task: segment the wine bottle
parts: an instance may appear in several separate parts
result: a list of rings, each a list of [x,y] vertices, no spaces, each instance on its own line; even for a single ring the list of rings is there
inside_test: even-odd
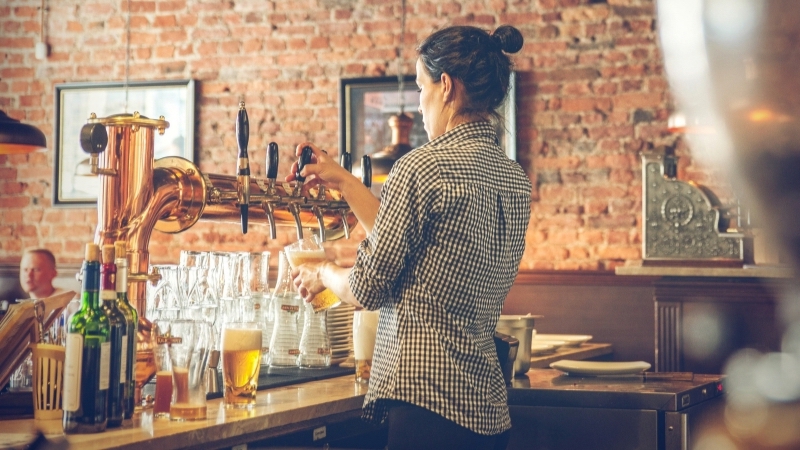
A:
[[[115,258],[117,272],[116,277],[117,307],[125,317],[126,323],[125,339],[122,345],[124,358],[120,362],[120,383],[124,385],[123,390],[123,420],[132,419],[135,405],[135,380],[133,374],[135,359],[135,350],[138,322],[138,314],[135,308],[129,303],[127,293],[127,284],[128,262],[125,241],[116,241],[115,246]]]
[[[110,334],[111,351],[107,408],[107,427],[118,427],[122,424],[123,416],[123,402],[124,386],[121,382],[121,364],[124,341],[127,345],[127,337],[125,333],[127,329],[127,322],[122,312],[117,308],[115,250],[114,245],[102,245],[102,263],[100,273],[100,296],[103,311],[108,319]]]
[[[107,403],[111,349],[108,319],[99,306],[99,247],[90,242],[86,246],[83,270],[83,280],[81,306],[79,310],[70,317],[67,333],[65,363],[64,395],[62,405],[64,411],[62,425],[65,433],[89,433],[105,431],[107,423]]]

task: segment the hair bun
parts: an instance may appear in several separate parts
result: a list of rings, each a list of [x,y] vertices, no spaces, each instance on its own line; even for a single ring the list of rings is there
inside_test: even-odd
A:
[[[492,34],[491,37],[498,45],[501,50],[507,53],[516,53],[523,47],[523,37],[520,31],[514,27],[509,25],[502,25],[495,30]]]

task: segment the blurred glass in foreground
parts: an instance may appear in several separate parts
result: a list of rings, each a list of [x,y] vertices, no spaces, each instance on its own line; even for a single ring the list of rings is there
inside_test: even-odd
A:
[[[741,351],[729,360],[726,369],[728,391],[724,415],[719,422],[706,427],[691,447],[699,450],[720,449],[800,448],[800,317],[800,290],[795,272],[800,261],[800,2],[793,0],[663,0],[658,2],[658,22],[667,75],[678,107],[686,116],[687,127],[698,127],[711,132],[697,133],[686,132],[694,156],[706,166],[725,168],[733,186],[767,231],[783,247],[795,271],[790,288],[780,294],[779,316],[775,325],[785,332],[781,352],[765,354],[752,350]]]

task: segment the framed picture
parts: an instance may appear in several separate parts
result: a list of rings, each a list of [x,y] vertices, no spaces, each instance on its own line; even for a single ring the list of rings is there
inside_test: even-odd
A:
[[[401,95],[399,90],[397,77],[389,77],[342,79],[340,83],[340,149],[351,153],[355,172],[362,156],[376,153],[391,143],[391,130],[388,124],[389,117],[399,112],[402,103],[405,112],[413,116],[414,122],[410,137],[410,144],[413,149],[429,142],[423,126],[422,115],[418,112],[419,94],[413,75],[405,75],[404,80],[404,88]],[[497,125],[498,137],[508,157],[516,161],[516,88],[515,75],[512,71],[508,95],[505,102],[498,110],[502,118],[502,124]]]
[[[80,148],[80,131],[92,112],[101,117],[137,111],[142,115],[152,119],[163,116],[170,124],[163,135],[156,134],[154,140],[154,154],[156,159],[168,156],[180,156],[194,162],[195,85],[193,80],[170,80],[151,82],[130,82],[127,86],[127,109],[125,84],[121,82],[59,84],[55,86],[55,164],[53,204],[59,206],[79,206],[95,204],[100,187],[98,177],[91,174],[88,154]]]

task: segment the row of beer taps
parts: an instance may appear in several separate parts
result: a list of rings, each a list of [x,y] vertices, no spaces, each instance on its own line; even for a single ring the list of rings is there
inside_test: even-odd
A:
[[[347,217],[349,210],[347,203],[341,198],[336,198],[321,185],[314,190],[309,190],[308,195],[303,195],[305,179],[301,174],[302,168],[311,162],[312,149],[307,146],[303,148],[299,158],[295,175],[296,182],[293,187],[287,184],[282,189],[278,189],[277,177],[279,161],[279,148],[275,142],[270,142],[267,147],[266,164],[266,181],[255,180],[260,192],[254,192],[251,188],[251,177],[248,153],[249,135],[249,121],[244,101],[240,101],[236,122],[236,133],[238,148],[237,173],[237,192],[227,192],[213,188],[209,199],[212,203],[230,201],[234,195],[241,214],[241,228],[243,234],[247,234],[251,203],[260,205],[266,214],[272,239],[276,238],[275,208],[285,208],[293,215],[298,239],[303,239],[303,229],[300,215],[301,209],[310,209],[317,219],[319,227],[319,239],[326,242],[326,229],[324,221],[324,210],[334,211],[341,216],[345,237],[349,238],[350,232]],[[371,162],[369,156],[365,155],[361,159],[362,169],[362,181],[367,187],[371,187]],[[352,171],[352,160],[350,152],[341,151],[339,162],[347,171]]]

